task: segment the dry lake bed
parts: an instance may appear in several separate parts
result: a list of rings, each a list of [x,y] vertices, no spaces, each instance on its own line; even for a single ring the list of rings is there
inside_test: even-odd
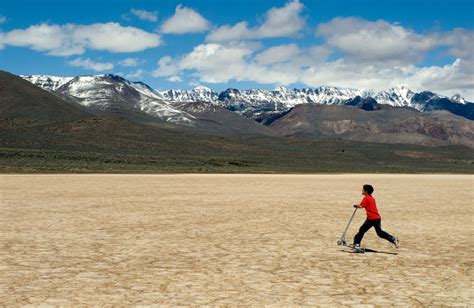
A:
[[[411,305],[419,306],[446,305],[473,306],[474,223],[474,175],[193,175],[0,175],[0,305],[8,306],[49,304],[55,306],[100,305],[150,305],[154,304],[187,305],[329,305]],[[373,252],[355,254],[346,251],[335,244],[354,209],[350,205],[361,200],[360,187],[366,183],[373,184],[384,229],[399,236],[401,247],[397,249],[375,235],[375,230],[369,230],[362,243]],[[360,210],[348,232],[351,239],[365,217],[365,213]]]

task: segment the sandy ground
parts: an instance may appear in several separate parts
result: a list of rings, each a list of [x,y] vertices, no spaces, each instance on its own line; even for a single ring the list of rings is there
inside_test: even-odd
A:
[[[0,303],[7,306],[24,304],[81,305],[143,305],[158,304],[183,305],[198,304],[223,305],[228,304],[251,305],[261,304],[292,305],[450,305],[473,306],[473,260],[474,176],[448,175],[26,175],[1,175],[1,191],[0,218]],[[362,244],[374,251],[364,254],[348,253],[335,243],[354,209],[350,205],[361,199],[360,188],[365,182],[374,185],[384,230],[400,236],[401,248],[396,249],[369,230]],[[366,216],[360,211],[348,233],[350,239]]]

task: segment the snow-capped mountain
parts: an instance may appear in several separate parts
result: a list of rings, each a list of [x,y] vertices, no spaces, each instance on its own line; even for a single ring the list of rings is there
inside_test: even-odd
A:
[[[474,119],[474,104],[465,101],[461,96],[457,95],[450,98],[426,91],[418,93],[413,92],[407,86],[401,86],[382,91],[378,91],[323,86],[316,88],[290,89],[279,87],[273,90],[252,89],[248,90],[229,89],[218,93],[206,87],[200,86],[190,90],[171,90],[160,92],[141,82],[131,82],[121,77],[114,75],[106,75],[67,77],[41,76],[21,76],[25,79],[43,88],[61,95],[73,98],[82,105],[98,110],[104,110],[118,108],[131,108],[165,120],[170,122],[188,125],[193,125],[193,115],[181,109],[182,103],[198,103],[223,107],[246,117],[260,121],[288,111],[297,105],[309,103],[331,105],[341,105],[352,104],[355,98],[367,99],[372,98],[379,104],[385,104],[397,107],[410,107],[422,112],[437,110],[446,110],[470,119]]]
[[[21,76],[25,79],[47,90],[51,91],[68,98],[84,106],[97,111],[104,112],[112,111],[116,112],[137,110],[173,123],[188,125],[192,125],[194,116],[181,110],[177,109],[160,93],[154,90],[147,85],[141,82],[131,82],[119,76],[107,74],[102,75],[69,77],[39,76]]]
[[[451,97],[451,101],[453,101],[457,103],[464,104],[466,103],[465,99],[458,94],[455,95]]]
[[[343,105],[347,100],[360,96],[364,98],[371,97],[375,99],[380,103],[395,106],[409,106],[412,97],[415,93],[404,86],[389,89],[389,90],[377,92],[368,90],[363,90],[323,86],[315,89],[306,88],[300,89],[288,89],[284,87],[279,87],[274,90],[263,90],[259,89],[241,90],[229,88],[219,94],[205,87],[199,87],[190,91],[174,90],[169,90],[165,92],[161,92],[163,96],[172,101],[181,102],[203,102],[226,106],[232,108],[247,106],[252,107],[266,105],[271,105],[274,110],[282,110],[290,108],[302,103],[315,103],[333,105]]]
[[[213,104],[217,101],[218,97],[218,93],[213,91],[205,86],[199,86],[189,91],[181,90],[177,90],[171,89],[160,94],[166,99],[173,102],[189,102],[208,103]]]
[[[401,86],[397,87],[391,88],[389,90],[377,92],[378,93],[373,93],[367,92],[366,96],[361,96],[365,98],[371,97],[376,100],[380,104],[386,104],[398,107],[413,107],[417,108],[411,104],[412,98],[415,94],[415,93],[405,86]]]
[[[346,105],[358,97],[365,99],[372,98],[379,104],[385,104],[397,107],[410,107],[422,112],[437,110],[447,110],[459,115],[465,116],[469,114],[468,118],[472,117],[472,104],[468,106],[464,99],[458,95],[449,98],[430,92],[415,93],[405,86],[394,87],[387,90],[377,91],[324,86],[316,88],[290,89],[279,87],[273,90],[263,90],[259,89],[241,90],[230,88],[218,94],[210,89],[202,87],[189,91],[181,91],[171,90],[161,93],[168,99],[174,102],[192,102],[207,103],[221,106],[245,116],[259,121],[263,118],[287,111],[299,104],[310,103],[330,105]]]
[[[49,90],[55,91],[63,85],[73,79],[75,77],[62,77],[43,75],[34,75],[28,76],[20,75],[22,78],[44,89]]]

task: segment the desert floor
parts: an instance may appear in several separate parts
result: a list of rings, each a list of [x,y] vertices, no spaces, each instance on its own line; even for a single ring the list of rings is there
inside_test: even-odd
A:
[[[229,304],[252,305],[260,304],[293,305],[450,305],[473,306],[474,218],[474,176],[470,175],[0,175],[0,303],[7,306],[24,304],[79,305],[159,304],[182,305],[197,304],[222,305]],[[361,199],[360,188],[365,183],[372,183],[383,220],[382,228],[400,237],[401,246],[398,250],[369,230],[362,244],[373,251],[365,254],[353,254],[335,244],[353,211],[351,205]],[[359,210],[347,236],[351,239],[366,215]]]

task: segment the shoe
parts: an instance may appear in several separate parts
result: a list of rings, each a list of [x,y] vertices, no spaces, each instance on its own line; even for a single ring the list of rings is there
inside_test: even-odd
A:
[[[394,236],[393,237],[393,243],[397,249],[398,247],[399,249],[399,241],[398,237]]]
[[[360,244],[354,244],[350,245],[351,248],[356,249],[360,249]]]

